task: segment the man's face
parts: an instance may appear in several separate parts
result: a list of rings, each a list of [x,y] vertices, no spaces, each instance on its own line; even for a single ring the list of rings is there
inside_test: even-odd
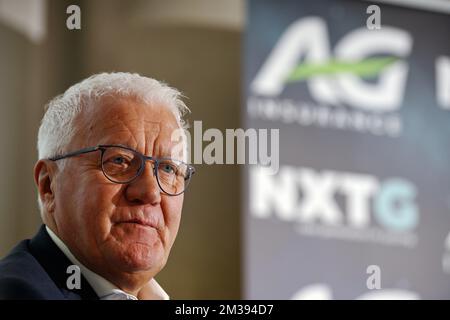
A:
[[[113,278],[141,274],[153,277],[165,264],[178,230],[182,211],[183,195],[169,196],[161,193],[152,170],[152,163],[147,161],[142,175],[129,184],[117,184],[110,181],[103,175],[100,165],[100,151],[65,159],[65,167],[56,174],[53,181],[55,201],[54,220],[58,234],[83,264],[102,275],[108,275]],[[158,105],[149,106],[131,99],[115,99],[109,98],[77,118],[75,122],[77,130],[76,136],[71,143],[68,151],[104,144],[118,144],[127,146],[149,156],[157,157],[171,157],[171,148],[175,145],[171,140],[171,133],[179,127],[174,115],[168,108]],[[140,221],[150,222],[152,226],[142,225]]]

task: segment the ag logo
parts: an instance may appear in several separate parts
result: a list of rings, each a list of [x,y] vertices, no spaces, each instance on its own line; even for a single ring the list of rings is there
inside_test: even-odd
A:
[[[332,56],[329,44],[329,38],[325,21],[318,17],[308,17],[296,21],[288,27],[281,37],[251,84],[251,89],[254,94],[270,97],[274,97],[282,93],[287,85],[299,81],[306,81],[311,95],[318,102],[335,106],[346,105],[372,112],[385,112],[397,110],[402,104],[408,69],[408,64],[400,59],[410,55],[413,40],[409,33],[401,29],[384,26],[381,30],[373,31],[361,28],[351,31],[336,44]],[[377,79],[377,82],[368,82],[369,79]],[[300,59],[304,61],[299,64]]]

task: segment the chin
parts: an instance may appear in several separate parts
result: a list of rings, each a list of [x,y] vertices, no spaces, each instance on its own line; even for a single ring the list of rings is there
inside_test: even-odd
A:
[[[166,261],[164,251],[161,245],[157,247],[151,247],[144,244],[136,243],[129,245],[127,250],[120,252],[116,258],[116,265],[121,269],[126,272],[153,271],[156,273],[160,271],[163,267]]]

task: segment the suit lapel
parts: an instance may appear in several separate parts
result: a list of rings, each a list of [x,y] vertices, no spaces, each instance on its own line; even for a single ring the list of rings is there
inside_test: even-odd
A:
[[[34,238],[32,238],[29,245],[31,254],[36,258],[66,298],[69,299],[96,300],[98,297],[92,288],[83,276],[81,274],[81,289],[68,289],[67,284],[67,279],[71,276],[72,272],[67,273],[67,269],[72,263],[56,245],[50,237],[47,232],[43,224]]]

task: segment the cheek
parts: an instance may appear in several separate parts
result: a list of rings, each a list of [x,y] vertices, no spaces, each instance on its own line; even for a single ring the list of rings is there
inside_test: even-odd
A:
[[[108,184],[94,184],[82,191],[79,201],[80,214],[83,219],[85,228],[88,230],[99,240],[105,239],[109,233],[111,228],[111,218],[116,208],[117,198],[120,198],[120,186]]]
[[[71,227],[71,232],[83,242],[92,245],[93,242],[99,242],[106,238],[110,230],[111,226],[110,218],[115,208],[114,199],[120,195],[120,186],[104,182],[103,178],[92,175],[86,177],[80,176],[79,178],[66,181],[76,181],[76,183],[71,183],[61,188],[60,206],[61,210],[60,215],[64,216],[61,222]]]
[[[169,197],[167,196],[162,198],[161,205],[164,216],[166,227],[168,230],[168,235],[170,244],[173,243],[177,234],[181,218],[182,211],[183,199],[182,195],[177,197]]]

